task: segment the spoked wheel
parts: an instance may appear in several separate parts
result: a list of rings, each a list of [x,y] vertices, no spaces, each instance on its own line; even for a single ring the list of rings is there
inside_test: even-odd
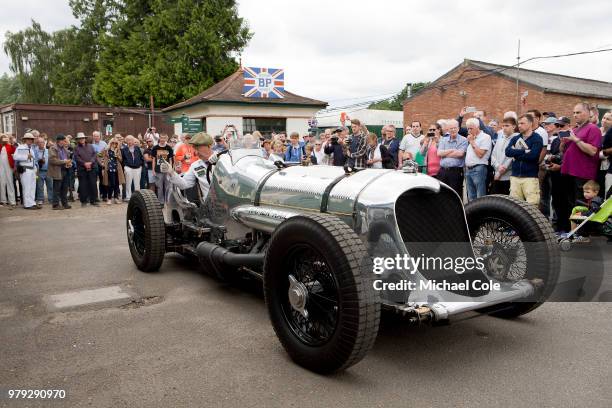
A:
[[[141,190],[133,193],[128,204],[126,219],[126,225],[128,242],[132,258],[138,269],[145,272],[149,272],[158,270],[162,263],[165,252],[165,227],[163,215],[156,195],[151,190]]]
[[[364,245],[353,231],[337,217],[323,214],[297,216],[284,221],[276,230],[271,238],[264,265],[264,293],[270,317],[277,336],[292,359],[306,368],[316,372],[327,373],[345,369],[361,360],[373,345],[377,334],[380,316],[380,303],[371,281],[372,275],[371,262]]]
[[[542,304],[551,294],[557,281],[559,273],[559,250],[553,230],[547,220],[535,206],[508,196],[494,195],[483,197],[466,204],[465,209],[470,235],[472,239],[475,256],[484,258],[485,272],[489,278],[502,282],[517,282],[524,279],[530,280],[537,287],[534,295],[519,302],[505,303],[480,310],[498,317],[512,318],[530,312]]]
[[[472,237],[473,244],[477,256],[484,258],[485,262],[485,271],[489,277],[493,278],[501,282],[516,282],[521,280],[527,278],[527,254],[526,249],[519,235],[511,224],[505,221],[496,218],[488,217],[481,220],[479,227]]]
[[[285,270],[294,272],[288,275],[287,289],[280,292],[287,294],[282,304],[283,315],[294,335],[306,344],[312,346],[319,346],[329,341],[336,329],[338,321],[338,285],[323,256],[315,249],[308,245],[298,245],[289,250],[285,262]]]

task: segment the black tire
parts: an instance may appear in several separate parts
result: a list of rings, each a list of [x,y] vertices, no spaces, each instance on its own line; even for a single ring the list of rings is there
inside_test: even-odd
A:
[[[270,241],[264,264],[264,294],[272,325],[283,347],[296,363],[314,372],[327,373],[343,370],[359,362],[372,347],[377,335],[380,318],[380,300],[372,285],[372,264],[365,247],[353,230],[335,216],[321,214],[317,215],[302,215],[290,218],[278,226]],[[305,305],[309,317],[300,319],[301,314],[294,309],[289,300],[289,275],[296,277],[307,293]]]
[[[513,318],[531,312],[545,302],[554,289],[558,279],[560,266],[559,261],[560,254],[555,235],[550,224],[537,207],[523,201],[504,195],[491,195],[477,199],[466,204],[465,211],[469,230],[476,252],[478,247],[479,231],[499,224],[498,230],[506,228],[500,235],[511,235],[516,243],[522,246],[525,260],[525,267],[517,269],[517,275],[507,279],[510,281],[523,279],[541,280],[540,285],[533,296],[521,302],[511,302],[485,308],[480,310],[493,316],[504,318]],[[515,265],[511,264],[504,264],[504,270],[508,273]],[[522,269],[525,276],[519,276]]]
[[[166,239],[165,232],[165,224],[160,204],[156,195],[150,190],[141,190],[133,193],[128,204],[126,219],[126,227],[129,246],[132,258],[138,269],[144,272],[150,272],[157,271],[160,267],[164,259]]]

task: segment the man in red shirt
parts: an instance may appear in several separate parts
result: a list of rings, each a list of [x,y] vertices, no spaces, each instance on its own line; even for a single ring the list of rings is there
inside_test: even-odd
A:
[[[564,214],[557,215],[568,219],[576,198],[582,196],[583,186],[588,180],[596,180],[599,163],[599,158],[598,153],[602,143],[602,134],[598,127],[590,122],[590,105],[587,103],[579,103],[574,108],[573,114],[577,125],[568,135],[558,133],[561,140],[561,150],[563,153],[563,161],[561,169],[562,182],[562,194],[567,203],[564,207],[569,210]]]

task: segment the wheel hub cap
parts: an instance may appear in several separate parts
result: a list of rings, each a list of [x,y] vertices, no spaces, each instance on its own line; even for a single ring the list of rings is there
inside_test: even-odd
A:
[[[289,284],[288,295],[289,301],[293,309],[300,313],[304,318],[308,318],[308,313],[305,307],[307,302],[308,296],[308,292],[306,288],[303,283],[299,282],[293,275],[289,275]]]
[[[131,220],[128,220],[128,236],[130,241],[133,241],[134,233],[134,227]]]

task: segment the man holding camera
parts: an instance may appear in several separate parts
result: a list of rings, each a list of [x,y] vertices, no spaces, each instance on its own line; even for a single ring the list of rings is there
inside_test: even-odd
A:
[[[148,127],[144,136],[144,140],[146,140],[148,136],[149,137],[153,138],[154,142],[154,144],[157,144],[159,140],[160,135],[157,132],[155,127],[150,127],[149,129]]]
[[[574,108],[574,117],[577,127],[569,131],[569,135],[559,132],[561,140],[561,150],[563,154],[563,161],[561,169],[563,191],[563,195],[568,207],[563,215],[559,213],[558,217],[569,218],[573,207],[578,197],[582,197],[584,183],[590,180],[596,180],[599,163],[599,150],[602,144],[602,134],[598,127],[590,122],[590,105],[586,103],[578,103]]]
[[[344,141],[341,141],[339,136],[343,132],[343,128],[339,127],[333,131],[329,141],[324,148],[324,153],[327,155],[331,155],[332,159],[330,164],[334,166],[344,166],[346,161]]]
[[[348,147],[348,166],[352,168],[366,168],[367,154],[367,143],[366,136],[364,133],[361,122],[357,119],[351,119],[351,123],[352,137],[347,141]]]

